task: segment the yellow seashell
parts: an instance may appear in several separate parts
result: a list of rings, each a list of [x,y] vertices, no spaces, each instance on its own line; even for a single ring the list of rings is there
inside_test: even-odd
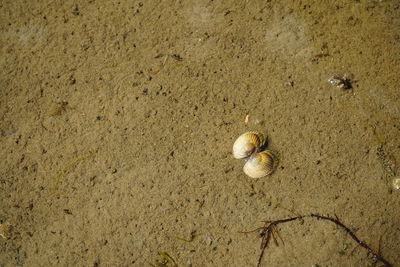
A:
[[[233,156],[238,159],[250,157],[253,153],[260,151],[262,147],[265,147],[267,143],[267,135],[261,132],[257,131],[250,131],[252,132],[247,132],[238,137],[234,143],[233,148]]]
[[[242,170],[246,173],[245,174],[252,178],[260,178],[270,174],[276,169],[279,163],[279,159],[277,154],[274,152],[270,150],[266,150],[259,153],[256,153],[252,155],[251,156],[247,161]]]

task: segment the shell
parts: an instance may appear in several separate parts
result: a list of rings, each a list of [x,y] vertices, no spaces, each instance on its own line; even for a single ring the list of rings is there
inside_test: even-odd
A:
[[[266,146],[267,142],[267,135],[261,132],[257,131],[250,131],[252,132],[247,132],[239,136],[234,143],[233,148],[233,156],[238,159],[246,158],[250,156],[255,152],[257,152],[261,150],[261,148]]]
[[[270,174],[276,169],[279,163],[279,159],[277,154],[274,152],[270,150],[266,150],[259,153],[256,153],[252,155],[251,156],[246,163],[243,168],[244,173],[250,177],[253,178],[260,178]]]

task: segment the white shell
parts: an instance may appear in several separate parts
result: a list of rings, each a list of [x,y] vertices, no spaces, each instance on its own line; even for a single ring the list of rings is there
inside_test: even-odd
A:
[[[267,137],[266,135],[260,132],[254,131],[250,132],[247,132],[238,137],[234,143],[233,148],[233,156],[238,159],[246,158],[253,154],[255,152],[256,152],[266,143]]]
[[[260,178],[270,174],[275,170],[277,166],[279,161],[278,158],[274,152],[270,150],[265,150],[265,151],[258,153],[253,154],[247,161],[243,168],[244,173],[250,177],[253,178]]]

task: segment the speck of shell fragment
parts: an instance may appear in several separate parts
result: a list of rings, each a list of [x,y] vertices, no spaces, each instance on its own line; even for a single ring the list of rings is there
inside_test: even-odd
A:
[[[0,237],[2,237],[4,239],[9,239],[11,235],[12,226],[8,223],[3,223],[1,224],[0,225]]]
[[[400,190],[400,177],[396,177],[395,179],[394,177],[392,184],[394,189],[399,190]]]
[[[353,74],[349,73],[346,73],[342,75],[335,75],[328,79],[328,82],[333,85],[340,89],[344,90],[348,90],[353,88],[352,81],[353,83]]]

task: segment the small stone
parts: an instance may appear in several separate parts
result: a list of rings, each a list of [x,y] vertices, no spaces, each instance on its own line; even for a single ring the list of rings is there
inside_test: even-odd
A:
[[[211,246],[212,242],[212,238],[209,236],[207,236],[206,241],[205,239],[206,245]]]
[[[394,177],[392,184],[394,189],[396,190],[400,190],[400,177],[396,177],[395,179]]]

